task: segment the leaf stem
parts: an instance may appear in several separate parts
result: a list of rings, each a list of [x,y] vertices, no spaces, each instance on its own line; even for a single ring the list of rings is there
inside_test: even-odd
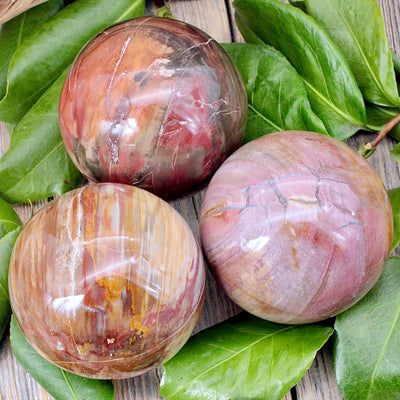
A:
[[[162,1],[159,1],[160,5],[156,5],[152,10],[153,14],[157,16],[157,17],[161,17],[165,18],[174,19],[174,16],[171,10],[171,0],[166,0]]]
[[[398,114],[387,122],[383,128],[376,136],[372,141],[365,144],[358,152],[366,158],[370,157],[375,151],[377,146],[398,123],[400,123],[400,114]]]

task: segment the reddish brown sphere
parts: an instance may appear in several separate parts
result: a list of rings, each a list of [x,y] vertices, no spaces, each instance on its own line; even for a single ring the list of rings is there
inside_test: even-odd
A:
[[[180,215],[165,202],[148,192],[128,185],[103,183],[90,185],[66,194],[44,207],[27,223],[17,240],[11,259],[9,277],[10,298],[14,314],[23,333],[31,345],[46,359],[60,367],[80,375],[96,378],[125,378],[137,375],[156,367],[174,355],[189,337],[197,321],[202,306],[205,278],[202,254],[191,230]]]
[[[370,290],[380,276],[391,247],[393,232],[392,210],[387,193],[378,175],[364,158],[345,144],[329,137],[307,132],[283,132],[265,136],[245,145],[226,160],[213,177],[205,195],[201,216],[200,227],[204,250],[216,278],[231,298],[244,309],[262,318],[283,323],[308,323],[331,317],[351,306]]]
[[[239,147],[242,142],[247,114],[247,100],[245,88],[240,75],[229,57],[219,44],[209,36],[191,25],[175,20],[153,17],[143,17],[118,24],[107,29],[92,40],[81,52],[75,61],[62,90],[59,112],[61,130],[65,145],[73,161],[84,175],[93,181],[104,181],[125,183],[139,186],[162,196],[175,196],[193,190],[206,181],[229,154]]]

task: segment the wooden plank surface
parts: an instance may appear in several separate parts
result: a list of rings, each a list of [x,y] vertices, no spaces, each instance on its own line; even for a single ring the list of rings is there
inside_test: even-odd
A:
[[[232,5],[230,0],[171,0],[171,8],[175,17],[197,26],[208,33],[220,42],[241,41],[241,37],[233,23]],[[318,354],[316,359],[311,367],[295,388],[286,396],[284,400],[338,400],[342,399],[336,384],[333,373],[331,341]],[[0,343],[0,400],[51,400],[52,398],[19,366],[10,349],[9,338],[5,337]],[[115,381],[116,396],[114,400],[154,400],[161,399],[158,394],[159,384],[161,376],[161,368],[141,376],[127,380]],[[221,291],[209,273],[206,299],[202,315],[195,331],[203,329],[236,314],[239,310]],[[390,158],[389,152],[393,145],[391,140],[387,139],[380,146],[370,161],[380,175],[388,189],[400,186],[399,165]],[[400,54],[400,6],[398,0],[377,0],[383,13],[391,46]],[[172,202],[173,206],[180,212],[189,223],[198,237],[198,225],[197,218],[201,204],[203,191],[192,196]],[[26,221],[30,216],[32,211],[37,210],[44,202],[28,206],[20,206],[16,208],[22,220]],[[9,142],[6,125],[0,122],[0,155],[6,151]],[[358,135],[349,141],[352,146],[356,148],[369,139],[369,135]]]

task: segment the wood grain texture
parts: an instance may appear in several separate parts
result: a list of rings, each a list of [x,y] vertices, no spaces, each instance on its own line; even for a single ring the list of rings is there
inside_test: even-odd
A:
[[[48,0],[0,0],[0,24],[1,24],[9,20],[28,9],[33,7]]]
[[[341,400],[342,398],[335,381],[332,362],[332,343],[328,342],[318,354],[313,364],[301,380],[296,387],[297,400]]]
[[[174,16],[199,27],[221,42],[243,41],[233,22],[233,11],[231,0],[172,0],[171,7]],[[331,341],[318,354],[313,364],[298,384],[284,399],[289,400],[342,400],[333,373]],[[0,342],[0,400],[53,400],[19,365],[12,354],[8,336]],[[203,312],[195,331],[198,331],[223,320],[239,312],[239,308],[224,295],[212,276],[208,272],[207,291]],[[158,393],[162,371],[162,367],[156,370],[135,378],[115,381],[116,400],[162,400]],[[394,143],[388,138],[379,146],[377,151],[369,160],[383,180],[388,189],[400,186],[400,174],[398,164],[388,155]],[[398,0],[377,0],[383,14],[390,45],[400,55],[400,5]],[[204,190],[194,195],[171,203],[181,213],[198,237],[198,217]],[[22,221],[27,221],[33,211],[37,210],[46,202],[40,202],[31,206],[17,206],[17,211]],[[9,144],[6,124],[0,123],[0,154],[4,154]],[[372,138],[372,134],[363,134],[349,140],[351,146],[357,148]]]
[[[206,32],[219,42],[228,42],[232,41],[228,11],[226,4],[224,0],[199,0],[187,1],[171,1],[171,11],[176,19],[183,20],[191,24],[196,26]]]

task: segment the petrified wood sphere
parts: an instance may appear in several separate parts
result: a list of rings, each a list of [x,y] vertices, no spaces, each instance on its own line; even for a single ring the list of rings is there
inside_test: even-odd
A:
[[[345,144],[325,136],[304,132],[285,132],[268,135],[245,145],[226,160],[213,177],[207,190],[202,208],[200,227],[205,252],[216,278],[231,298],[249,312],[266,319],[283,323],[304,323],[318,321],[337,314],[352,305],[370,290],[380,276],[391,247],[393,231],[392,212],[387,193],[375,171],[363,157]]]
[[[104,183],[90,185],[66,194],[44,207],[26,224],[17,241],[11,259],[9,279],[10,297],[14,314],[23,333],[32,346],[49,361],[67,370],[85,376],[99,378],[125,378],[137,375],[157,366],[175,354],[190,336],[201,310],[205,281],[205,274],[202,254],[191,230],[180,215],[167,203],[146,191],[128,185]]]
[[[79,54],[63,87],[59,110],[61,131],[67,149],[72,159],[83,174],[93,181],[108,181],[137,185],[161,196],[175,196],[193,190],[206,181],[228,155],[240,146],[242,142],[247,114],[247,98],[245,88],[241,77],[228,55],[216,41],[196,28],[183,22],[158,17],[143,17],[118,24],[109,28],[94,38]]]

